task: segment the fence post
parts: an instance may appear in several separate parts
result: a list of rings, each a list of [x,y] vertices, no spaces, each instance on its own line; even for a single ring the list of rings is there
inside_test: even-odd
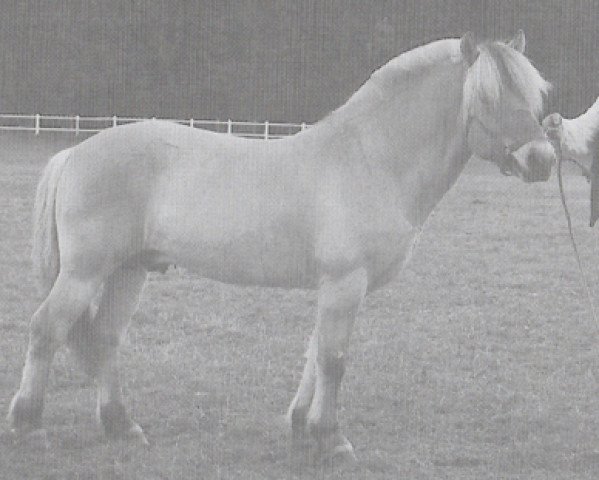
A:
[[[194,126],[194,120],[192,117],[189,122],[189,126],[193,128]]]
[[[301,124],[301,131],[307,130],[306,129],[306,124],[307,123],[303,122]]]
[[[112,118],[112,126],[115,127],[117,126],[117,117],[115,114]]]
[[[269,139],[269,123],[270,122],[266,121],[264,123],[264,139],[267,140]]]
[[[40,131],[40,114],[35,114],[35,135],[39,135]]]
[[[227,122],[227,134],[232,134],[232,123],[231,119],[228,119]]]
[[[75,135],[77,136],[79,135],[79,131],[80,125],[79,127],[80,120],[80,116],[78,115],[76,115],[75,120]]]

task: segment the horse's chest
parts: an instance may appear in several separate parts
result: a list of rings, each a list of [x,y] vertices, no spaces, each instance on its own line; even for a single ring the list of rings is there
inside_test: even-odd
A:
[[[421,228],[413,227],[398,229],[393,235],[384,236],[382,235],[375,240],[373,239],[366,250],[365,256],[369,275],[369,289],[377,288],[393,280],[410,259],[417,244],[421,233]]]
[[[148,236],[148,243],[152,249],[167,253],[173,262],[180,264],[206,277],[229,283],[289,287],[313,287],[317,281],[314,248],[313,231],[306,216],[278,205],[255,208],[248,202],[221,202],[208,208],[204,206],[185,207],[178,203],[177,208],[164,204],[156,211],[152,230]]]
[[[391,212],[383,210],[376,212],[372,210],[369,214],[356,214],[333,217],[335,221],[328,221],[320,231],[316,244],[316,255],[318,263],[324,272],[339,275],[363,265],[367,269],[370,281],[375,287],[385,283],[393,278],[410,257],[419,235],[420,227],[414,227],[397,212]]]

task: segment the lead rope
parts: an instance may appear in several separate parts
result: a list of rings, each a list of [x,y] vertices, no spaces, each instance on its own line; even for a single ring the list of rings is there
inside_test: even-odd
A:
[[[558,140],[552,142],[557,156],[557,176],[561,201],[566,217],[569,235],[580,273],[582,282],[584,285],[586,293],[591,308],[591,312],[596,325],[598,323],[596,311],[587,277],[583,268],[580,256],[575,238],[573,234],[571,218],[567,205],[563,186],[562,173],[562,157],[561,142],[559,138]]]

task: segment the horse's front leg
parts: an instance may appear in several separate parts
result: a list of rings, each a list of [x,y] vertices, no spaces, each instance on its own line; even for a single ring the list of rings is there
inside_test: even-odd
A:
[[[310,338],[308,349],[305,355],[306,361],[303,371],[302,377],[296,394],[288,410],[287,417],[287,421],[291,428],[294,441],[302,441],[305,432],[307,421],[307,414],[313,399],[315,387],[316,375],[317,334],[316,327]]]
[[[348,454],[353,458],[353,450],[350,443],[339,432],[337,417],[337,400],[339,388],[344,373],[346,356],[351,332],[357,312],[367,290],[367,274],[365,268],[359,268],[346,275],[335,276],[325,275],[322,279],[318,297],[318,316],[316,329],[311,350],[315,355],[315,377],[314,394],[307,415],[307,428],[316,450],[316,455],[322,459],[330,458],[338,454]]]

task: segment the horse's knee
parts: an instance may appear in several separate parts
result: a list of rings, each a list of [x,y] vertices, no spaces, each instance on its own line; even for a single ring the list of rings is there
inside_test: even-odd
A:
[[[28,354],[35,359],[45,359],[53,355],[59,343],[55,332],[44,308],[40,308],[33,316],[30,323],[29,332],[29,350]]]
[[[367,272],[362,268],[340,278],[324,278],[319,290],[318,307],[318,324],[317,328],[318,336],[318,356],[323,364],[335,364],[335,357],[341,358],[347,347],[357,313],[365,294],[367,286]]]

